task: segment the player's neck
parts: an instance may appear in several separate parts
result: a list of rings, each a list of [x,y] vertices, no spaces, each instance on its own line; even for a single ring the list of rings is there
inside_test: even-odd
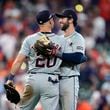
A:
[[[66,30],[64,31],[65,37],[66,37],[70,36],[74,31],[75,33],[75,28],[72,26],[71,26]]]
[[[52,32],[51,28],[46,27],[42,27],[41,29],[40,27],[40,32]]]

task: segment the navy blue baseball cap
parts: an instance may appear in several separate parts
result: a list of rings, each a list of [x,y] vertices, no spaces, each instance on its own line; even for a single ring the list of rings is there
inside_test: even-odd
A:
[[[42,24],[49,21],[52,17],[53,18],[54,15],[48,10],[44,10],[44,11],[39,12],[37,16],[36,17],[38,24]]]
[[[59,18],[64,18],[64,17],[68,18],[72,18],[74,21],[75,25],[76,25],[78,17],[77,16],[76,12],[72,9],[67,9],[63,10],[64,11],[60,14],[56,13],[55,15]]]

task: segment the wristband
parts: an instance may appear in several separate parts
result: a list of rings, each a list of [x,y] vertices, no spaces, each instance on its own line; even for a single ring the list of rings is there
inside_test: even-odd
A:
[[[8,80],[13,80],[15,76],[11,74],[8,76]]]

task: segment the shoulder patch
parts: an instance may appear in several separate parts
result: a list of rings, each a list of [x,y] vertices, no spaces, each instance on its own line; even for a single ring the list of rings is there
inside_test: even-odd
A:
[[[83,50],[83,47],[79,46],[77,46],[78,51],[79,50]]]

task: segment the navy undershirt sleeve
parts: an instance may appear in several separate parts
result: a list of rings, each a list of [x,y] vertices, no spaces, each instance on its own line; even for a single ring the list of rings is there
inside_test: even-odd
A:
[[[77,52],[73,53],[63,53],[61,57],[60,58],[64,61],[70,62],[75,64],[79,64],[87,61],[87,57],[84,55],[82,55],[84,54],[80,52]]]

